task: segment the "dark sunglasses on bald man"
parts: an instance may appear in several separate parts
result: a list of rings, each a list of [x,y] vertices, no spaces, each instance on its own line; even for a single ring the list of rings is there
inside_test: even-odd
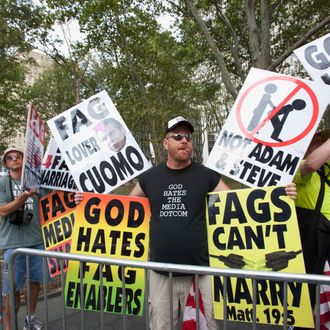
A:
[[[175,134],[170,135],[166,138],[172,138],[177,141],[181,141],[184,138],[186,138],[187,141],[191,141],[192,139],[192,134],[177,133]]]
[[[21,159],[22,157],[22,155],[18,153],[17,154],[13,154],[9,155],[5,158],[7,162],[9,159],[9,161],[13,161],[15,159]]]

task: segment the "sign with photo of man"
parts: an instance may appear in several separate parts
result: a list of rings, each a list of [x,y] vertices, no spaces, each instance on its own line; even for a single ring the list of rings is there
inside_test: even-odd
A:
[[[74,179],[79,190],[85,192],[108,193],[137,176],[146,170],[151,166],[108,95],[104,90],[77,105],[60,114],[48,121],[49,127],[65,161]]]

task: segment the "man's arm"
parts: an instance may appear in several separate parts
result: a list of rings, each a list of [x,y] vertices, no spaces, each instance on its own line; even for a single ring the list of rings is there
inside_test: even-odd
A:
[[[141,188],[140,184],[138,183],[137,183],[132,190],[129,195],[131,196],[140,197],[146,197],[146,196],[142,189]]]
[[[292,200],[296,199],[297,195],[297,191],[296,184],[294,183],[290,183],[285,186],[286,195],[287,194]],[[232,189],[221,179],[220,179],[218,184],[216,187],[213,191],[216,192],[222,191],[226,191]]]
[[[230,187],[221,179],[220,179],[217,185],[213,191],[215,192],[224,191],[230,190]]]
[[[27,199],[37,194],[35,190],[33,189],[29,190],[31,191],[25,191],[21,193],[18,197],[8,203],[4,204],[0,206],[0,216],[5,217],[14,212],[18,209],[22,207]]]
[[[129,196],[142,197],[146,197],[146,196],[142,190],[139,184],[140,183],[137,183],[132,190],[129,195]],[[83,193],[81,192],[76,192],[74,198],[76,204],[78,204],[82,201],[83,197]]]
[[[312,152],[306,159],[302,164],[300,168],[301,174],[303,176],[305,176],[311,173],[316,171],[326,162],[330,159],[330,139],[328,139],[328,140]]]

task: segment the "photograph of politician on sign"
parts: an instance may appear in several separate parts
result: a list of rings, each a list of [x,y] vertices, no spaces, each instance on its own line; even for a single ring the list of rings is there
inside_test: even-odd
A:
[[[53,137],[51,137],[46,151],[43,160],[41,171],[41,187],[57,190],[70,191],[77,191],[77,187],[74,180],[58,147]]]
[[[263,187],[273,185],[284,185],[291,182],[327,106],[329,98],[328,88],[323,84],[258,69],[252,68],[249,73],[225,123],[223,126],[205,165],[222,174],[251,187]]]
[[[306,274],[294,202],[291,198],[287,196],[284,187],[268,187],[266,188],[244,189],[233,191],[209,193],[207,197],[207,230],[210,266],[220,268],[231,268],[261,271],[279,271],[289,273]],[[256,293],[256,315],[258,323],[282,325],[284,320],[283,316],[284,308],[284,283],[279,281],[262,280],[258,279]],[[253,300],[253,294],[252,279],[228,277],[227,282],[227,319],[233,321],[239,321],[252,322]],[[287,319],[288,325],[313,327],[313,318],[307,284],[288,282],[287,289]],[[224,303],[223,291],[224,279],[220,276],[214,276],[213,281],[214,314],[216,319],[223,319]]]
[[[106,194],[147,170],[151,165],[144,155],[139,146],[106,92],[102,91],[50,120],[48,122],[49,127],[65,161],[74,179],[79,190],[85,192],[93,192]]]
[[[96,136],[100,143],[104,144],[111,150],[115,152],[120,152],[124,147],[126,143],[126,132],[122,124],[117,120],[113,118],[106,118],[97,124],[94,128]]]
[[[73,229],[71,249],[71,253],[102,257],[131,260],[146,261],[148,257],[150,210],[149,200],[145,198],[111,195],[102,195],[90,193],[84,193],[82,202],[77,205],[76,214],[77,221]],[[69,308],[80,309],[83,301],[83,309],[91,311],[99,311],[103,308],[104,312],[132,315],[142,315],[145,301],[145,272],[143,268],[126,267],[123,274],[121,266],[84,262],[82,273],[79,262],[70,259],[65,288],[65,306]],[[103,284],[103,296],[101,299],[100,289]],[[82,282],[84,294],[82,301],[81,288]],[[100,272],[102,272],[103,282],[100,281]],[[122,288],[125,281],[125,294]],[[126,304],[124,304],[124,293],[126,298]]]
[[[44,149],[45,139],[45,132],[43,120],[37,111],[35,106],[31,102],[28,107],[28,113],[26,134],[24,154],[24,159],[22,175],[22,189],[25,190],[35,189],[38,193],[40,189],[41,173],[41,167]]]

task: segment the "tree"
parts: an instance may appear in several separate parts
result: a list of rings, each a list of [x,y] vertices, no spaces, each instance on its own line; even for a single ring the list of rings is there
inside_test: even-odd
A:
[[[329,7],[328,1],[321,0],[309,1],[300,0],[290,2],[263,0],[257,2],[253,0],[229,1],[204,0],[198,1],[192,0],[182,1],[167,0],[168,5],[167,10],[178,17],[178,25],[182,33],[182,37],[185,42],[193,43],[200,49],[205,51],[204,65],[208,66],[213,76],[218,74],[218,89],[227,91],[222,93],[222,99],[226,105],[232,104],[251,66],[272,71],[283,72],[289,66],[286,60],[296,48],[326,33],[330,24]],[[206,114],[206,122],[210,122],[215,113],[212,111]],[[301,71],[292,74],[299,75],[304,78],[307,72]],[[218,113],[224,113],[226,107],[222,107]]]
[[[237,82],[237,87],[241,87],[247,72],[251,66],[272,71],[281,70],[286,59],[292,54],[293,50],[326,32],[326,28],[330,25],[329,6],[328,1],[322,0],[307,1],[303,0],[290,2],[263,0],[257,2],[253,0],[237,1],[227,1],[205,0],[201,1],[187,0],[180,7],[169,0],[176,12],[186,13],[194,19],[205,40],[208,44],[213,56],[209,60],[216,62],[226,89],[231,96],[235,98],[237,93],[230,81],[230,73],[233,80]],[[186,14],[183,19],[182,29],[188,34],[184,20],[188,18]],[[227,64],[224,60],[230,58]]]
[[[251,66],[281,72],[286,66],[285,60],[294,48],[324,33],[324,28],[329,25],[328,1],[322,0],[285,2],[276,0],[262,0],[258,2],[251,0],[224,1],[210,0],[187,1],[157,0],[144,0],[137,2],[128,0],[118,1],[98,0],[90,2],[77,0],[67,1],[43,0],[48,7],[44,21],[51,25],[56,21],[64,23],[70,19],[78,19],[84,38],[74,49],[74,58],[56,57],[76,78],[82,94],[87,95],[106,89],[114,101],[119,111],[146,153],[151,139],[157,152],[157,160],[161,159],[161,140],[163,132],[162,124],[169,118],[181,113],[197,123],[206,123],[202,126],[198,125],[198,132],[218,126],[215,131],[220,128]],[[163,31],[157,20],[158,15],[166,11],[176,19],[170,31]],[[50,43],[45,33],[44,44]],[[83,57],[84,66],[79,65]],[[202,151],[197,150],[198,158]]]
[[[195,69],[193,49],[176,40],[169,32],[162,32],[160,27],[155,18],[156,8],[149,9],[145,3],[133,5],[131,1],[113,2],[100,0],[92,3],[88,2],[81,2],[64,1],[60,7],[53,1],[46,1],[51,10],[56,7],[56,16],[58,20],[65,20],[70,15],[79,20],[81,30],[86,33],[86,41],[79,45],[79,51],[85,54],[89,53],[93,58],[87,71],[87,85],[97,92],[103,89],[108,91],[125,121],[139,142],[146,154],[149,154],[149,141],[154,144],[158,162],[162,157],[161,139],[164,133],[164,122],[175,115],[184,114],[193,121],[200,122],[200,107],[204,102],[202,93],[203,89],[194,81]],[[208,98],[212,93],[208,92]]]
[[[42,115],[44,120],[48,120],[71,107],[76,103],[74,90],[75,88],[75,78],[66,70],[61,66],[54,62],[53,65],[47,70],[42,73],[36,80],[32,86],[28,88],[27,95],[28,99],[38,106],[38,112]]]
[[[15,1],[11,0],[2,0],[0,6],[0,107],[1,133],[4,139],[13,134],[14,130],[21,126],[26,121],[26,105],[27,103],[25,83],[26,66],[31,60],[27,54],[32,49],[31,44],[34,37],[33,32],[38,26],[38,12],[31,3],[31,1],[19,0]],[[5,148],[4,141],[0,147]]]

